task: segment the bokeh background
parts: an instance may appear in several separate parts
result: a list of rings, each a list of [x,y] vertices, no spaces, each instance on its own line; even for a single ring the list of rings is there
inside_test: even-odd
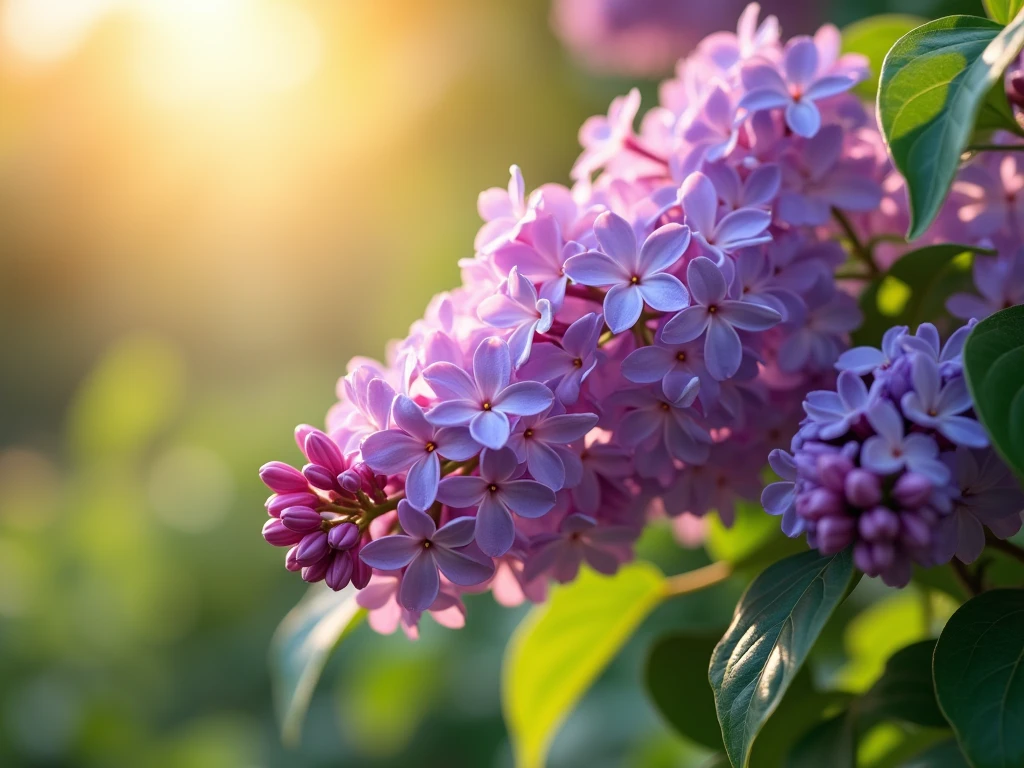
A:
[[[580,123],[627,89],[637,72],[649,78],[703,33],[734,26],[742,2],[674,0],[533,0],[0,0],[0,765],[195,768],[278,766],[510,766],[498,695],[500,652],[523,611],[499,609],[488,596],[470,600],[468,628],[450,633],[426,622],[418,644],[360,629],[331,663],[313,702],[300,749],[286,751],[277,736],[265,653],[275,626],[304,590],[260,536],[265,495],[254,470],[267,459],[297,457],[290,430],[300,420],[320,424],[349,356],[379,355],[387,338],[402,335],[433,293],[458,281],[457,259],[471,254],[477,192],[506,182],[509,163],[521,164],[529,187],[568,176]],[[739,586],[730,585],[657,614],[584,701],[554,745],[553,766],[678,766],[698,764],[703,755],[670,734],[644,699],[638,680],[643,654],[657,628],[681,620],[714,632],[727,621]],[[887,10],[930,16],[955,10],[980,14],[980,2],[780,0],[769,4],[790,34]],[[833,644],[848,674],[869,681],[885,650],[865,627]],[[645,553],[674,570],[705,562],[703,552],[678,549],[666,531],[656,531],[644,541]],[[654,80],[641,81],[649,104]]]

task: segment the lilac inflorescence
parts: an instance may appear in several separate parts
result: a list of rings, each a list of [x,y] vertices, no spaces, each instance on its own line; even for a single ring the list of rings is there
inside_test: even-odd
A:
[[[736,502],[757,500],[763,455],[791,439],[806,391],[833,383],[833,366],[861,317],[854,298],[836,288],[835,271],[845,260],[834,213],[864,218],[879,207],[891,169],[873,119],[850,90],[867,72],[864,58],[840,55],[835,28],[782,43],[774,18],[758,23],[756,9],[746,14],[739,34],[717,33],[684,59],[635,130],[641,96],[635,90],[613,102],[608,114],[585,121],[571,188],[549,183],[529,193],[515,165],[508,186],[482,192],[478,205],[484,224],[475,240],[476,254],[461,261],[462,286],[435,298],[404,340],[391,344],[386,365],[362,358],[351,362],[323,432],[300,426],[297,435],[308,462],[301,470],[272,462],[261,473],[274,494],[268,502],[267,541],[288,548],[287,565],[309,581],[356,585],[374,627],[387,632],[401,626],[411,635],[425,610],[450,627],[463,622],[462,593],[490,588],[504,605],[543,597],[545,582],[572,580],[581,562],[607,574],[632,557],[632,546],[652,513],[703,515],[715,509],[729,525]]]
[[[890,586],[903,586],[910,580],[912,565],[935,566],[957,558],[966,564],[975,561],[985,544],[986,532],[1002,539],[1020,530],[1024,495],[990,445],[985,432],[975,417],[960,354],[973,320],[941,344],[936,327],[925,322],[912,336],[906,327],[894,327],[885,334],[881,349],[858,347],[841,354],[836,366],[840,371],[835,389],[810,392],[803,404],[806,416],[788,452],[776,449],[769,456],[770,465],[783,480],[765,487],[761,500],[768,513],[781,516],[783,531],[791,537],[806,533],[809,545],[829,555],[852,546],[855,565],[870,576],[879,576]]]

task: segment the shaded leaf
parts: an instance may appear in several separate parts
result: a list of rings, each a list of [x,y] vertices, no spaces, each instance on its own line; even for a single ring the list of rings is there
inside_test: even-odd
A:
[[[522,768],[541,766],[557,729],[582,695],[662,598],[664,578],[656,568],[645,562],[635,562],[620,569],[616,576],[606,577],[585,569],[572,584],[554,589],[550,600],[544,605],[535,607],[517,628],[506,650],[502,678],[503,708],[518,766]]]
[[[854,718],[844,712],[818,724],[806,733],[797,743],[786,759],[785,768],[820,768],[825,765],[831,768],[856,768],[856,724]]]
[[[879,121],[895,165],[907,182],[911,223],[907,237],[913,239],[923,234],[938,213],[960,164],[961,155],[970,141],[978,114],[990,91],[1024,46],[1024,19],[1017,19],[1005,28],[988,19],[971,16],[949,16],[923,25],[904,36],[891,49],[883,64],[878,97]]]
[[[855,91],[864,98],[874,100],[876,95],[883,61],[890,48],[903,36],[926,21],[920,17],[904,14],[880,14],[851,23],[842,30],[842,45],[844,53],[856,53],[866,56],[869,62],[870,76],[855,87]]]
[[[896,720],[921,726],[942,728],[948,725],[938,706],[932,680],[932,658],[936,640],[930,639],[918,642],[901,649],[891,656],[882,675],[860,703],[859,708],[864,718],[873,722],[885,720]]]
[[[741,599],[728,630],[714,651],[709,672],[726,749],[734,766],[744,768],[748,764],[751,746],[763,725],[775,710],[835,607],[843,600],[853,579],[852,559],[849,551],[826,557],[813,550],[789,557],[771,566],[755,579]]]
[[[722,738],[715,708],[714,694],[708,682],[705,662],[709,661],[718,639],[710,636],[695,636],[679,634],[667,636],[658,640],[649,653],[645,667],[644,676],[647,691],[660,713],[679,733],[695,742],[716,750],[722,749]]]
[[[1024,590],[995,589],[981,594],[964,604],[951,618],[943,630],[937,643],[933,663],[935,689],[940,707],[953,728],[961,749],[975,768],[1002,768],[1024,765],[1024,675]]]
[[[988,432],[994,446],[1002,457],[1020,476],[1024,478],[1024,306],[1016,306],[1001,311],[980,322],[971,332],[966,342],[963,355],[965,373],[978,417]]]
[[[951,739],[933,746],[917,755],[909,761],[902,764],[900,768],[970,768],[969,764],[960,751],[955,741]]]
[[[302,725],[314,691],[329,657],[341,640],[361,622],[366,612],[355,603],[356,590],[350,586],[336,593],[320,583],[311,587],[304,598],[288,613],[275,632],[270,649],[270,662],[276,703],[284,742],[292,746],[299,742]]]

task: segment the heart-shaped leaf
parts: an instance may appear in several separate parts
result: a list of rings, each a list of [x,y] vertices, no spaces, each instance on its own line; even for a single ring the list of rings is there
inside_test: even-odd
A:
[[[966,760],[954,740],[950,739],[939,743],[918,754],[909,761],[902,764],[899,768],[970,768]]]
[[[932,680],[932,659],[936,641],[931,639],[918,642],[901,649],[891,656],[886,665],[884,673],[861,701],[858,708],[867,725],[886,720],[897,720],[916,725],[940,728],[947,727],[947,723],[937,703]]]
[[[998,312],[982,321],[972,330],[965,344],[963,356],[965,372],[977,415],[989,434],[994,446],[1002,457],[1020,476],[1024,478],[1024,306],[1016,306]]]
[[[874,100],[876,94],[882,66],[885,56],[898,39],[927,21],[920,17],[904,14],[880,14],[851,23],[842,30],[842,44],[844,53],[857,53],[867,57],[871,76],[856,85],[855,91],[864,98]]]
[[[731,625],[713,653],[709,673],[727,753],[735,768],[746,768],[752,744],[761,728],[778,705],[832,612],[842,601],[853,580],[852,556],[847,551],[831,556],[822,556],[813,550],[789,557],[770,566],[752,582],[738,604]]]
[[[650,563],[635,562],[620,569],[616,575],[607,578],[585,569],[575,582],[555,589],[547,603],[532,610],[518,627],[506,650],[502,678],[503,709],[519,768],[536,768],[543,765],[548,748],[559,726],[582,695],[662,598],[665,579]]]
[[[288,613],[275,632],[270,651],[270,661],[276,701],[284,743],[291,745],[297,744],[301,735],[301,728],[315,688],[330,655],[344,637],[358,625],[367,612],[355,603],[356,590],[351,586],[339,592],[334,592],[321,584],[311,587],[304,598]]]
[[[989,17],[1000,24],[1006,24],[1016,16],[1024,6],[1024,0],[983,0],[983,4]]]
[[[662,638],[654,645],[648,656],[644,674],[647,691],[664,718],[680,733],[695,742],[716,750],[722,750],[722,738],[715,708],[714,694],[708,682],[704,660],[710,659],[718,638],[707,636],[671,635]]]
[[[1015,18],[1006,28],[988,19],[971,16],[949,16],[918,27],[897,41],[884,60],[877,101],[880,124],[895,165],[907,181],[911,219],[908,238],[913,239],[921,235],[935,218],[959,167],[961,155],[970,141],[978,114],[990,91],[1024,46],[1024,17]]]
[[[948,621],[939,638],[933,660],[934,683],[939,705],[954,731],[961,749],[975,768],[1006,768],[1024,765],[1024,676],[1024,590],[997,589],[982,593],[962,606]]]

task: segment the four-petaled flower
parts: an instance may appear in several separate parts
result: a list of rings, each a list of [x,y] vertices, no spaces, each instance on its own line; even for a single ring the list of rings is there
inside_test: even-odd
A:
[[[535,416],[522,417],[512,432],[508,445],[515,453],[518,461],[525,462],[530,473],[534,478],[553,490],[560,490],[568,483],[575,487],[582,472],[578,456],[566,446],[583,437],[598,423],[597,414],[573,414],[545,412]]]
[[[729,299],[726,281],[720,269],[707,257],[699,257],[690,262],[687,269],[687,283],[695,304],[683,310],[667,322],[662,331],[662,339],[669,344],[681,344],[698,338],[705,333],[704,362],[711,375],[719,380],[729,379],[738,371],[743,355],[742,343],[736,330],[763,331],[781,322],[781,315],[773,309],[752,303]]]
[[[708,176],[700,172],[694,172],[685,178],[677,193],[676,204],[681,206],[685,214],[685,220],[695,239],[706,253],[714,257],[714,261],[720,265],[724,263],[726,256],[742,248],[769,242],[773,239],[767,230],[771,222],[771,213],[757,207],[744,207],[728,212],[719,221],[718,216],[718,192]]]
[[[451,363],[439,362],[427,367],[422,375],[442,401],[426,415],[428,421],[437,426],[468,426],[473,439],[486,448],[501,449],[507,441],[510,433],[509,416],[533,415],[550,406],[554,399],[550,390],[540,382],[526,381],[511,383],[511,362],[509,348],[505,341],[496,337],[490,337],[480,342],[474,353],[472,377],[461,368]]]
[[[384,571],[393,571],[405,568],[398,596],[400,604],[409,611],[422,611],[428,609],[437,598],[440,586],[439,571],[452,583],[462,586],[470,586],[485,581],[493,575],[494,567],[490,559],[473,552],[461,551],[473,541],[475,521],[470,517],[455,518],[438,530],[430,516],[403,500],[398,504],[398,517],[404,533],[381,537],[365,545],[360,552],[361,560],[372,567]]]
[[[573,322],[563,335],[561,347],[551,343],[543,343],[536,346],[523,372],[528,373],[529,377],[554,384],[554,392],[560,402],[567,405],[573,404],[578,400],[582,384],[594,369],[598,361],[597,346],[603,323],[601,315],[590,313]]]
[[[641,102],[640,91],[634,87],[627,95],[615,98],[610,105],[607,116],[593,116],[585,121],[579,130],[579,139],[584,150],[572,168],[571,175],[573,179],[583,179],[588,178],[621,151],[626,142],[633,134],[633,124]]]
[[[989,440],[983,427],[974,419],[959,415],[972,408],[972,400],[963,376],[957,376],[943,384],[939,366],[935,360],[926,355],[918,353],[914,357],[911,367],[911,379],[914,388],[903,395],[900,403],[906,418],[918,425],[936,430],[953,443],[972,448],[982,448],[988,446]]]
[[[880,475],[891,475],[905,468],[924,476],[937,486],[943,486],[950,480],[949,468],[938,459],[939,452],[938,445],[932,437],[917,432],[905,435],[903,419],[893,404],[885,399],[872,404],[867,410],[865,415],[876,434],[865,441],[860,454],[861,466]]]
[[[508,342],[513,363],[517,369],[529,358],[535,333],[546,333],[552,326],[552,305],[548,299],[539,298],[533,283],[513,267],[509,274],[507,284],[507,295],[499,294],[488,297],[478,307],[478,317],[493,328],[514,328]]]
[[[564,270],[574,282],[589,286],[610,287],[604,299],[605,322],[615,334],[632,327],[641,316],[645,302],[655,310],[666,312],[685,308],[689,302],[687,290],[677,278],[665,271],[679,260],[690,242],[690,229],[676,224],[668,224],[654,231],[638,251],[636,236],[630,224],[624,219],[610,211],[602,214],[595,220],[594,231],[602,250],[587,252],[567,259]]]

